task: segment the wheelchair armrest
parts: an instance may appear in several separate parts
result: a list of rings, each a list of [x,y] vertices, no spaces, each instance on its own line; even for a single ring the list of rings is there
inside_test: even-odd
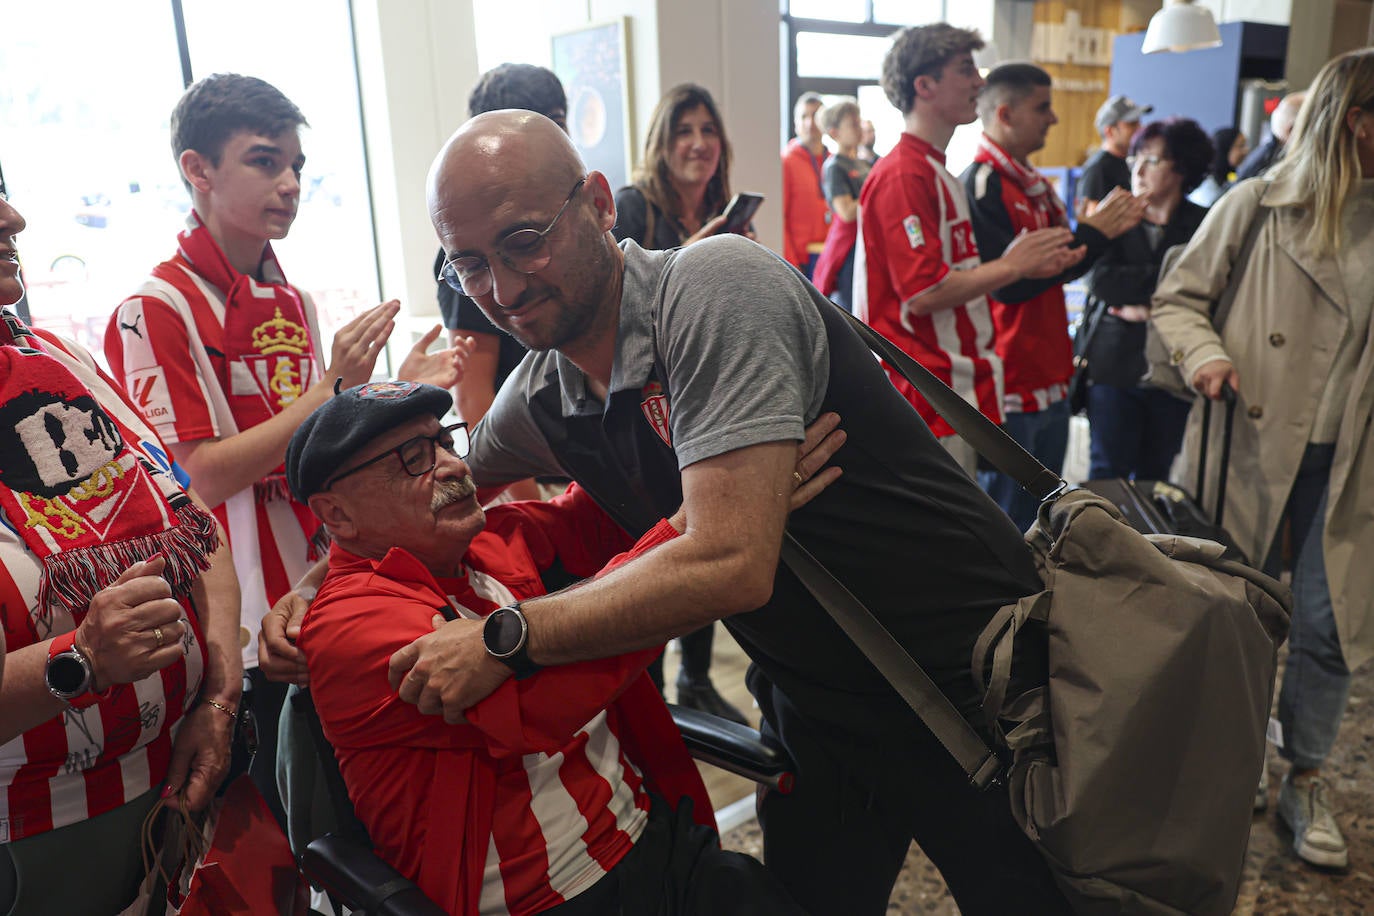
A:
[[[785,794],[792,790],[794,762],[781,744],[756,730],[701,711],[670,704],[669,709],[690,753],[694,758],[765,785]]]
[[[367,843],[345,837],[329,834],[311,841],[301,856],[301,868],[309,880],[352,910],[375,916],[445,916],[445,911],[424,895],[418,887],[377,856]]]

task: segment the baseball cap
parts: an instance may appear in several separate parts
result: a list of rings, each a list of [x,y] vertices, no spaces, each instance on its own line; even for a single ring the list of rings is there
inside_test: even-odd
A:
[[[1111,97],[1098,109],[1095,118],[1095,125],[1099,133],[1114,124],[1122,121],[1131,122],[1140,120],[1142,116],[1154,110],[1152,105],[1139,106],[1125,95],[1118,94]]]
[[[328,480],[368,442],[417,416],[430,415],[440,419],[453,405],[452,396],[447,390],[432,385],[399,381],[370,382],[339,392],[310,414],[291,437],[286,453],[285,466],[288,486],[294,498],[303,503],[312,495],[321,491]]]

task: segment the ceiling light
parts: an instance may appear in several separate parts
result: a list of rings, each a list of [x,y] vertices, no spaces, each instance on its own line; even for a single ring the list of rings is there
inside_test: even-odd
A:
[[[1222,42],[1217,25],[1209,9],[1195,4],[1192,0],[1165,0],[1165,6],[1151,18],[1142,47],[1142,53],[1147,54],[1168,51],[1179,52],[1220,46]]]

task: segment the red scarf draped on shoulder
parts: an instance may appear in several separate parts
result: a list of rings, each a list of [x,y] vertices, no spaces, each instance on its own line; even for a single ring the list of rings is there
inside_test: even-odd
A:
[[[95,594],[112,583],[133,563],[161,554],[167,559],[164,575],[177,595],[186,594],[197,576],[209,566],[208,556],[219,546],[219,530],[214,518],[195,505],[181,488],[155,446],[101,404],[89,389],[55,353],[56,347],[36,336],[17,316],[7,310],[0,312],[0,507],[12,528],[44,565],[38,600],[40,615],[57,603],[78,616],[84,613]]]
[[[984,134],[980,139],[973,161],[991,165],[1003,179],[1018,186],[1036,213],[1036,221],[1040,228],[1048,228],[1056,226],[1068,226],[1067,212],[1047,179],[1032,166],[1016,161],[998,145]]]

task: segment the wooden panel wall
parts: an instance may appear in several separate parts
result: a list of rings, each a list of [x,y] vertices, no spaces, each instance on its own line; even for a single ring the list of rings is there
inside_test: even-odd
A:
[[[1072,166],[1081,164],[1097,147],[1100,139],[1093,123],[1096,110],[1107,99],[1111,67],[1035,61],[1049,72],[1055,81],[1054,104],[1059,123],[1050,131],[1045,148],[1031,158],[1038,166]],[[1082,26],[1121,31],[1123,0],[1041,0],[1034,4],[1034,23],[1064,23],[1066,12],[1077,11]],[[1090,90],[1079,87],[1089,83],[1099,83],[1102,88]]]

